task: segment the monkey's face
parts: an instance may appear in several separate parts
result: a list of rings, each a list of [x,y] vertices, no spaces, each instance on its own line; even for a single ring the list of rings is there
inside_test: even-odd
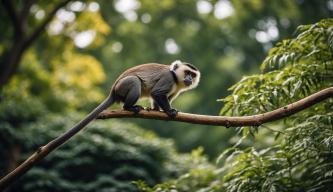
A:
[[[193,65],[188,63],[184,63],[178,60],[174,62],[173,62],[170,67],[170,70],[174,71],[176,75],[179,82],[187,89],[192,89],[196,87],[199,83],[200,79],[200,73],[198,69],[194,66]]]
[[[184,85],[188,87],[189,86],[190,86],[195,82],[197,74],[189,70],[185,70],[184,73]]]

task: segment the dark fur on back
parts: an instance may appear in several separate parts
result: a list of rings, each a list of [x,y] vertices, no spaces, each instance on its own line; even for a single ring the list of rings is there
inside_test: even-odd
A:
[[[198,69],[193,65],[189,63],[182,63],[195,71],[198,71]]]
[[[144,64],[133,67],[127,70],[119,76],[114,85],[113,84],[113,89],[117,86],[118,82],[122,79],[129,76],[135,76],[139,78],[142,84],[142,95],[149,96],[148,93],[150,93],[156,83],[163,77],[165,80],[165,86],[169,86],[173,84],[174,82],[174,77],[173,77],[168,65],[161,64],[155,63],[150,63],[148,64]]]

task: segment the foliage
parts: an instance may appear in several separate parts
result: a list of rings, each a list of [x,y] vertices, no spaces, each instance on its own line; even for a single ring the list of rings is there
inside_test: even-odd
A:
[[[333,103],[331,99],[277,123],[282,128],[276,131],[276,138],[281,137],[272,146],[264,148],[257,148],[253,146],[246,148],[239,147],[241,141],[259,131],[257,127],[241,127],[244,137],[236,146],[227,150],[220,156],[219,160],[224,162],[218,174],[203,186],[186,189],[181,188],[188,185],[181,178],[173,182],[179,185],[162,185],[165,190],[173,188],[183,191],[329,191],[333,186],[333,161],[332,157],[333,133]],[[254,114],[267,111],[287,104],[333,84],[333,40],[333,19],[326,19],[312,25],[300,26],[297,31],[298,35],[294,39],[284,40],[271,50],[261,66],[263,73],[259,75],[254,75],[245,77],[231,88],[233,94],[222,100],[226,102],[221,114],[243,115]],[[211,173],[202,173],[200,180]],[[145,191],[160,191],[156,188],[151,189]],[[198,178],[192,175],[192,181]],[[207,190],[207,186],[212,187]]]
[[[259,190],[266,191],[308,191],[327,190],[332,187],[332,140],[333,136],[332,127],[332,100],[329,100],[285,120],[282,141],[274,146],[263,150],[251,149],[236,152],[240,155],[235,155],[229,160],[234,162],[234,167],[228,167],[229,171],[225,178],[228,191],[238,190],[247,191]],[[276,108],[297,100],[317,91],[332,85],[333,81],[333,40],[333,19],[326,19],[312,25],[298,27],[298,36],[292,40],[284,40],[272,49],[262,65],[262,69],[265,73],[261,75],[252,76],[243,78],[241,82],[232,87],[233,95],[226,98],[227,105],[222,112],[241,114],[246,114],[262,112]],[[253,131],[258,128],[249,130]]]
[[[312,93],[327,87],[331,85],[333,76],[332,60],[333,40],[333,35],[332,21],[328,19],[313,25],[301,26],[298,28],[299,34],[296,39],[290,40],[285,40],[277,44],[277,46],[271,49],[268,56],[264,61],[261,67],[265,74],[254,75],[245,77],[238,83],[231,87],[233,94],[222,100],[228,103],[220,113],[236,114],[245,115],[258,113],[268,111],[300,99]]]

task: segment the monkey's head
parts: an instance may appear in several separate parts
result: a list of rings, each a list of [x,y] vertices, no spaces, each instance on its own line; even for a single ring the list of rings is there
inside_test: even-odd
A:
[[[182,62],[179,60],[175,60],[170,66],[170,71],[173,71],[176,76],[178,81],[184,88],[185,89],[192,89],[198,86],[200,79],[200,75],[201,77],[200,71],[193,65],[189,63]]]

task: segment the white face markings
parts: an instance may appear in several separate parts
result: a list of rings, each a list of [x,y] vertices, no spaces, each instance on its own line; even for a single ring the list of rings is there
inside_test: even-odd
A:
[[[175,61],[171,63],[170,67],[170,71],[175,70],[175,66],[178,65],[182,65],[182,62],[179,60],[175,60]]]
[[[198,86],[200,79],[201,74],[200,73],[193,65],[186,63],[181,62],[180,60],[175,60],[170,66],[170,70],[175,72],[180,84],[179,91],[182,92],[187,90],[192,89]],[[191,73],[195,75],[192,75],[193,80],[191,85],[187,86],[184,83],[184,81],[186,73]]]

